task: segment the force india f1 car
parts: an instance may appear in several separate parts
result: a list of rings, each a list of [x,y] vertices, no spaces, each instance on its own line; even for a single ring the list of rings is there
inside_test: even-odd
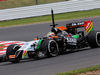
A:
[[[48,36],[41,38],[43,39],[36,39],[32,41],[27,42],[22,46],[20,46],[16,44],[12,44],[8,46],[6,53],[6,55],[10,62],[18,62],[22,59],[29,58],[37,58],[37,57],[39,58],[47,56],[57,56],[59,53],[67,51],[71,51],[87,47],[95,48],[100,47],[100,31],[94,30],[93,27],[93,23],[92,21],[88,21],[75,23],[66,24],[66,27],[62,26],[60,26],[56,27],[56,24],[54,22],[53,9],[52,11],[52,17],[53,25],[50,26],[52,26],[51,33],[48,33],[51,35],[46,35]],[[82,28],[83,27],[87,33],[87,35],[84,34],[84,31],[78,31],[78,28]]]

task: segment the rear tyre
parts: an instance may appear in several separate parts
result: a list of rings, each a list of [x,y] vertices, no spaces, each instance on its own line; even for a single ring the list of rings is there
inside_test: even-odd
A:
[[[11,62],[15,63],[19,62],[21,58],[17,57],[16,59],[16,55],[15,58],[9,58],[9,55],[15,55],[15,52],[20,48],[20,46],[16,44],[12,44],[10,45],[9,45],[6,51],[6,55],[8,60]]]
[[[53,57],[58,55],[59,51],[58,46],[56,42],[56,41],[48,39],[47,39],[45,40],[44,40],[41,47],[42,47],[42,50],[44,54],[50,57],[51,55]]]
[[[89,45],[91,48],[95,48],[100,47],[100,31],[91,31],[87,36],[87,40],[89,44]]]

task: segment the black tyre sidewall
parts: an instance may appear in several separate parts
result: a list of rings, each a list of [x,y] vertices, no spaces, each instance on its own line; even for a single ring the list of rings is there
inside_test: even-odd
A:
[[[45,55],[49,57],[52,56],[54,57],[55,55],[56,57],[59,52],[58,46],[56,42],[56,41],[48,39],[47,39],[43,41],[42,46],[42,50],[43,50]],[[53,42],[56,44],[57,49],[57,53],[56,54],[52,54],[50,50],[50,43]]]
[[[20,61],[20,58],[10,59],[9,60],[9,55],[15,55],[14,47],[16,46],[20,46],[16,44],[12,44],[10,45],[9,45],[6,51],[6,56],[10,62],[11,62],[15,63]]]
[[[89,44],[89,45],[91,48],[95,48],[100,47],[100,43],[99,45],[97,38],[98,34],[100,34],[100,31],[96,30],[95,31],[91,31],[87,36],[87,40]]]
[[[48,44],[48,50],[50,55],[53,56],[53,57],[58,55],[59,51],[58,46],[56,42],[57,41],[51,40],[50,40]],[[53,42],[56,46],[56,54],[53,54],[50,49],[51,42]]]

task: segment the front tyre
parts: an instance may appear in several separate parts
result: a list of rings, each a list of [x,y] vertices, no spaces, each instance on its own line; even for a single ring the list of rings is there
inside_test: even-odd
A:
[[[44,51],[45,55],[55,57],[53,56],[57,56],[59,52],[58,45],[56,42],[56,41],[48,39],[47,39],[43,41],[42,46],[42,51]]]
[[[87,40],[89,44],[89,45],[91,48],[95,48],[100,47],[100,31],[91,31],[87,36]]]
[[[6,56],[9,61],[15,63],[19,62],[21,58],[17,57],[18,58],[14,57],[16,58],[9,58],[9,56],[13,55],[11,56],[15,56],[15,52],[20,48],[20,46],[16,44],[12,44],[8,46],[6,52]]]

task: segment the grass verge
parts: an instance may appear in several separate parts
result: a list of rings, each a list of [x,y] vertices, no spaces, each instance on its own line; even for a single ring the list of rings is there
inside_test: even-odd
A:
[[[0,1],[0,9],[4,9],[13,8],[19,7],[28,6],[36,5],[36,0],[9,0],[3,1],[4,0]],[[37,0],[37,4],[39,5],[40,4],[44,4],[57,2],[66,1],[64,0]]]
[[[0,49],[1,51],[4,47],[5,49],[5,46],[1,44],[0,45]]]
[[[56,14],[55,17],[55,21],[65,20],[74,19],[84,18],[89,17],[100,16],[100,9],[94,9],[96,10],[83,11],[73,12],[60,14]],[[0,22],[0,27],[5,27],[9,26],[22,25],[31,24],[38,23],[47,22],[51,22],[51,15],[46,16],[37,17],[22,19],[16,20],[6,21]]]
[[[100,65],[96,65],[98,66],[89,67],[81,69],[70,71],[62,73],[56,74],[53,75],[74,75],[87,72],[93,71],[100,70]]]

